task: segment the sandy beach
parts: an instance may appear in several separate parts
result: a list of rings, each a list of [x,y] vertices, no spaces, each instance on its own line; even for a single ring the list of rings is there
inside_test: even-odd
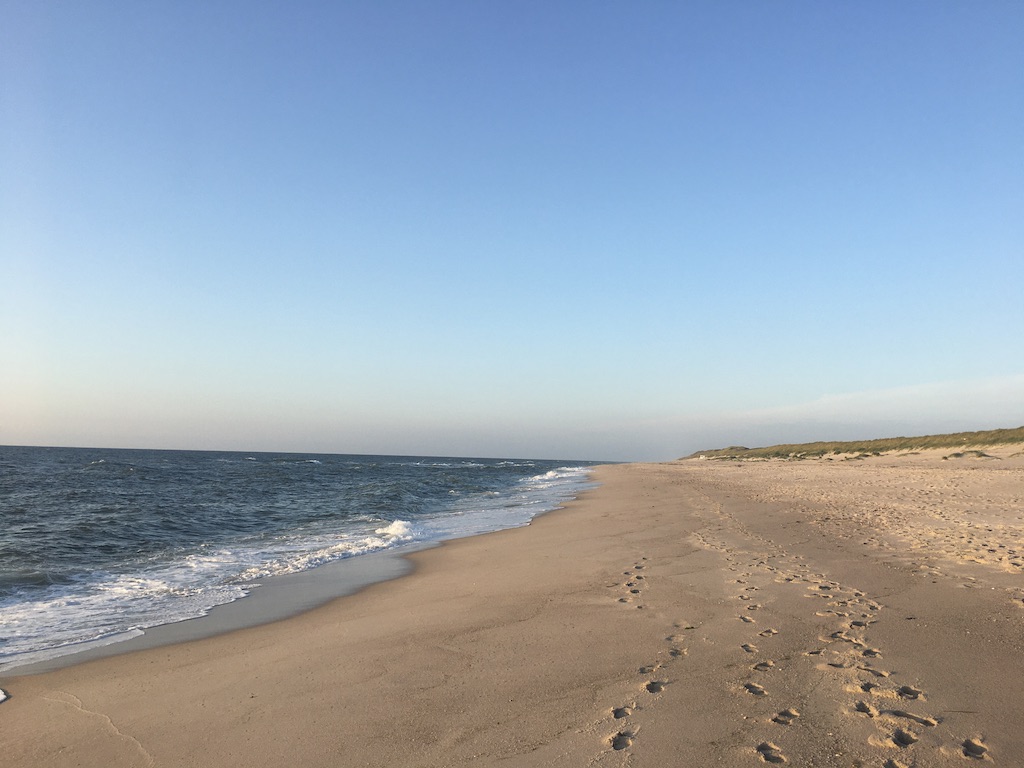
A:
[[[449,766],[453,765],[570,766],[900,766],[1024,765],[1024,705],[1018,691],[1024,678],[1024,454],[1015,445],[949,459],[950,451],[794,461],[686,461],[599,467],[599,487],[529,526],[456,541],[411,555],[415,572],[283,621],[208,638],[106,658],[43,674],[0,677],[0,755],[12,766]]]

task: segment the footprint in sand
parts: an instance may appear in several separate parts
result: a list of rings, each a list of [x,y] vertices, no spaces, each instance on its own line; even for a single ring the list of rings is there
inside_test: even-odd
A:
[[[858,712],[866,715],[871,718],[876,717],[879,713],[877,709],[867,702],[859,701],[855,705],[854,709]]]
[[[916,700],[924,697],[924,692],[909,685],[899,687],[896,692],[898,696],[905,699]]]
[[[654,694],[658,694],[662,692],[667,684],[667,681],[649,681],[644,687],[647,692]]]
[[[768,628],[758,633],[760,637],[766,637],[764,638],[770,637],[778,633],[778,631],[772,628]]]
[[[778,764],[785,763],[786,759],[778,746],[770,742],[763,742],[755,748],[762,760],[769,763]]]
[[[745,652],[753,654],[757,652],[758,648],[754,645],[747,643],[740,646]]]
[[[864,665],[860,665],[855,668],[879,678],[886,678],[890,676],[889,672]]]
[[[772,719],[772,721],[778,724],[788,726],[792,724],[800,715],[799,711],[794,708],[788,708],[777,713]]]
[[[892,741],[898,746],[902,748],[908,747],[918,741],[918,736],[911,731],[901,728],[897,728],[892,735]]]
[[[612,715],[614,719],[621,719],[629,716],[632,712],[631,708],[627,706],[617,707],[612,709]]]
[[[763,687],[755,683],[745,683],[743,687],[750,694],[758,697],[767,696],[767,691]]]
[[[747,616],[742,615],[737,618],[745,623],[755,623],[755,619],[751,618],[753,617]]]
[[[988,749],[980,737],[966,738],[962,744],[963,754],[967,757],[978,759],[986,759],[987,755]]]
[[[763,672],[771,669],[775,666],[775,662],[770,660],[765,660],[753,665],[752,669]]]
[[[612,749],[617,751],[625,749],[632,745],[632,741],[634,737],[634,733],[631,731],[620,731],[609,738],[609,742]]]
[[[924,727],[933,727],[937,726],[939,721],[931,717],[921,716],[902,710],[885,710],[881,714],[899,718],[908,719]]]

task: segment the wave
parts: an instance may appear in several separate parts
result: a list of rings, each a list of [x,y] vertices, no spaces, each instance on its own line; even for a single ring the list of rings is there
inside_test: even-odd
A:
[[[290,457],[235,454],[233,458],[192,452],[131,453],[111,451],[91,468],[104,470],[84,478],[85,461],[72,463],[56,497],[48,481],[39,485],[30,523],[0,531],[0,543],[9,542],[18,555],[4,565],[12,578],[0,581],[0,669],[19,664],[39,653],[55,656],[81,649],[84,644],[105,644],[151,627],[205,615],[215,606],[243,598],[266,578],[308,570],[334,561],[418,542],[432,542],[528,524],[536,515],[554,509],[586,485],[588,468],[544,461],[357,457]],[[325,469],[286,470],[282,465],[325,465]],[[47,453],[24,465],[33,471]],[[137,467],[139,475],[121,474]],[[96,459],[91,450],[82,459]]]

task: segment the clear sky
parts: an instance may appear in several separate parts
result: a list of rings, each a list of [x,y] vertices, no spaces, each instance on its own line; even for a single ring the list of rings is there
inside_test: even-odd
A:
[[[478,2],[60,2],[0,0],[0,444],[20,444],[662,460],[710,447],[1021,426],[1024,421],[1024,4],[1017,2]]]

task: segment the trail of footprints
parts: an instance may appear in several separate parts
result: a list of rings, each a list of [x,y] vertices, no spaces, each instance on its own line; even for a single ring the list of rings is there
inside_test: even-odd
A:
[[[881,768],[905,768],[916,763],[915,746],[921,739],[920,732],[935,728],[943,719],[915,709],[928,699],[923,691],[913,685],[897,683],[894,675],[880,665],[883,651],[867,642],[867,632],[884,607],[860,591],[830,580],[783,554],[742,564],[738,557],[741,553],[708,535],[699,535],[703,544],[724,554],[737,578],[730,579],[736,588],[734,596],[740,609],[737,619],[750,628],[753,637],[739,645],[739,650],[757,660],[750,665],[749,679],[739,686],[739,694],[757,700],[770,699],[769,673],[778,668],[775,661],[763,655],[758,643],[765,641],[764,650],[770,652],[770,640],[779,632],[771,627],[758,630],[758,612],[764,607],[755,601],[758,588],[749,584],[756,568],[778,583],[802,586],[808,598],[821,601],[814,612],[816,616],[835,620],[835,628],[819,638],[821,645],[806,651],[803,656],[818,660],[817,669],[843,679],[843,691],[851,696],[849,714],[870,719],[877,731],[868,742],[879,754]],[[966,759],[983,761],[993,759],[989,749],[980,736],[970,736],[951,750]],[[763,763],[780,764],[790,762],[780,746],[769,739],[756,744],[752,751]],[[779,710],[768,719],[784,734],[802,715],[796,707],[789,706]],[[897,752],[899,756],[886,756],[891,751]]]
[[[816,660],[819,671],[847,677],[842,689],[850,695],[849,714],[869,719],[877,730],[868,743],[879,751],[882,768],[905,768],[916,763],[915,746],[920,740],[919,732],[939,726],[943,718],[911,709],[928,700],[924,692],[913,685],[897,683],[893,674],[878,665],[884,651],[869,644],[865,635],[884,607],[861,592],[815,573],[794,558],[781,555],[750,561],[742,572],[736,557],[740,553],[706,535],[697,535],[706,547],[723,552],[738,576],[732,580],[737,588],[738,620],[750,629],[752,637],[738,648],[755,659],[750,667],[750,679],[743,682],[740,691],[754,700],[770,700],[769,678],[778,665],[774,659],[763,657],[759,642],[770,652],[771,640],[780,633],[776,628],[759,626],[758,618],[764,606],[757,602],[758,587],[749,584],[755,568],[764,571],[778,583],[804,587],[808,599],[821,600],[814,615],[835,620],[835,629],[820,636],[820,646],[807,650],[803,656]],[[670,681],[658,673],[686,654],[681,630],[692,630],[696,627],[676,625],[676,632],[667,637],[666,661],[638,668],[637,698],[608,709],[616,728],[606,739],[612,751],[629,750],[637,737],[638,729],[633,723],[635,713],[664,690]],[[643,609],[646,557],[623,572],[619,602]],[[991,751],[980,735],[964,738],[955,751],[968,761],[992,761]],[[781,748],[769,739],[755,744],[752,751],[762,763],[783,764],[790,761]],[[798,722],[802,713],[794,706],[784,706],[767,720],[783,734]],[[887,751],[896,751],[898,756],[885,756]]]
[[[656,673],[664,671],[667,666],[686,655],[686,651],[682,644],[683,636],[677,632],[666,637],[665,660],[642,666],[637,670],[638,676],[636,697],[630,701],[610,708],[610,715],[617,728],[607,739],[608,746],[614,751],[628,750],[636,740],[639,729],[634,723],[634,715],[663,692],[669,684],[667,677]],[[640,610],[644,607],[641,597],[646,585],[643,572],[646,566],[646,558],[642,558],[623,573],[625,581],[619,586],[624,592],[617,602],[634,605]],[[683,627],[677,626],[673,628],[680,631]]]
[[[625,593],[617,600],[621,603],[627,603],[636,604],[636,607],[641,609],[645,606],[639,602],[644,586],[645,577],[642,572],[645,567],[645,562],[646,558],[642,558],[640,562],[636,563],[628,570],[623,572],[623,575],[626,579],[621,586]]]

